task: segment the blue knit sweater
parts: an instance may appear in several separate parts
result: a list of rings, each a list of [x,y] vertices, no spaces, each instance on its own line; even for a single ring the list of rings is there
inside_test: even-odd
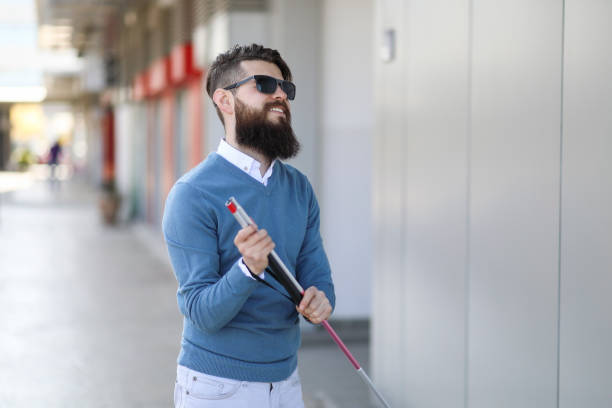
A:
[[[163,219],[163,230],[173,268],[178,282],[178,306],[184,317],[184,327],[178,363],[192,369],[212,375],[246,381],[272,382],[286,379],[297,366],[297,353],[300,343],[299,317],[293,304],[278,292],[245,275],[236,262],[242,257],[232,242],[240,227],[224,204],[233,195],[260,227],[266,229],[276,245],[275,250],[305,289],[312,286],[324,291],[333,307],[335,300],[329,265],[319,232],[319,207],[311,186],[306,177],[294,168],[277,161],[267,186],[262,184],[214,152],[206,160],[182,177],[173,187],[167,199]],[[286,294],[285,289],[266,273],[266,281]]]

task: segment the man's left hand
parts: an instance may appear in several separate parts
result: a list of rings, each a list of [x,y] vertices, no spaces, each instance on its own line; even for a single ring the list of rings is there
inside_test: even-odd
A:
[[[305,316],[308,320],[314,324],[318,324],[327,319],[331,315],[332,309],[331,305],[324,292],[317,289],[316,287],[312,286],[305,291],[303,298],[298,306],[296,307],[299,313]]]

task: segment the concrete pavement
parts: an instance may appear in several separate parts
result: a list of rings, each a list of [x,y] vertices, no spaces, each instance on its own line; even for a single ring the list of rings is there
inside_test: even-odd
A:
[[[170,407],[181,328],[181,321],[175,298],[176,284],[158,234],[147,229],[124,226],[110,228],[102,224],[97,207],[97,192],[81,183],[64,183],[57,192],[44,183],[35,184],[31,189],[3,195],[0,213],[0,407]],[[368,391],[343,355],[327,335],[307,327],[299,357],[306,407],[311,408],[370,408]],[[367,371],[368,351],[367,337],[353,336],[356,340],[346,343]]]

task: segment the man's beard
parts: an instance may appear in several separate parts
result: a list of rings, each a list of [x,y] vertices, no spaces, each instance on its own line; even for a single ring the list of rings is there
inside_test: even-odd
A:
[[[271,161],[277,158],[282,159],[287,159],[296,156],[300,149],[300,145],[293,131],[290,123],[291,119],[288,107],[284,102],[272,102],[265,105],[262,110],[255,110],[242,103],[236,99],[235,111],[236,117],[236,139],[239,144],[251,148],[264,156]],[[284,112],[286,117],[279,117],[275,123],[266,117],[272,107],[280,107]]]

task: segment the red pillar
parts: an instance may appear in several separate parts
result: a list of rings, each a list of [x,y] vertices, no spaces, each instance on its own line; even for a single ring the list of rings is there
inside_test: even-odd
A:
[[[109,183],[113,181],[115,177],[115,151],[114,128],[114,113],[112,107],[107,107],[105,110],[102,121],[102,132],[103,130],[102,139],[103,162],[102,181],[104,183]]]
[[[175,108],[176,103],[175,92],[172,88],[168,88],[164,93],[162,97],[162,121],[163,125],[162,134],[164,150],[163,151],[163,162],[162,166],[163,182],[163,202],[166,198],[176,179],[175,170],[174,138],[179,136],[174,134],[175,124]]]
[[[146,145],[147,152],[146,157],[146,218],[148,222],[154,222],[154,214],[153,214],[155,194],[155,157],[156,153],[155,134],[155,102],[152,100],[146,100],[147,120],[147,131],[146,136],[147,140]]]
[[[189,167],[191,168],[195,166],[203,160],[203,129],[204,123],[202,80],[203,76],[199,76],[188,83],[187,87],[188,97],[188,106],[189,112],[188,117],[190,122],[189,127],[190,131],[189,140],[190,147],[189,152]]]

